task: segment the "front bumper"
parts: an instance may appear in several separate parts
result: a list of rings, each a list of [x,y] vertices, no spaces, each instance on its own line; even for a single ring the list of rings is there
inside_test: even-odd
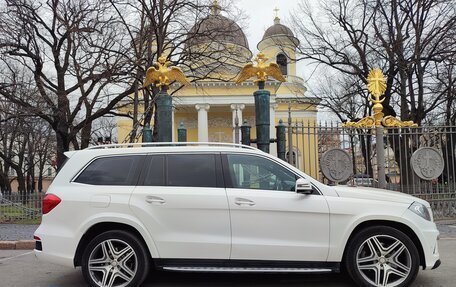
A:
[[[441,264],[441,260],[440,259],[435,262],[437,263],[435,263],[433,268],[431,269],[437,269]]]
[[[424,255],[424,260],[423,269],[436,269],[439,265],[440,257],[438,245],[439,235],[440,234],[435,223],[424,219],[418,216],[409,210],[404,213],[404,218],[414,225],[409,224],[409,225],[417,236],[421,244]]]

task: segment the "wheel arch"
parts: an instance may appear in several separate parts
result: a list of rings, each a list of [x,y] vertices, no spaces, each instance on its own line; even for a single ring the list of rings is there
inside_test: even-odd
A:
[[[352,231],[345,245],[342,260],[344,263],[349,244],[350,244],[353,238],[357,233],[366,228],[374,226],[385,226],[397,229],[405,234],[412,240],[416,247],[417,247],[420,259],[420,267],[421,265],[424,269],[426,265],[424,250],[420,240],[416,233],[408,226],[405,224],[400,222],[387,220],[368,220],[358,224]]]
[[[99,222],[91,226],[83,235],[79,241],[75,254],[73,261],[75,267],[77,266],[81,266],[82,257],[84,252],[85,248],[93,238],[107,231],[117,230],[121,230],[129,232],[135,235],[144,245],[149,252],[150,262],[153,262],[152,258],[153,254],[151,254],[149,246],[146,241],[142,234],[134,227],[130,225],[123,223],[116,222],[112,222],[106,221],[108,222]]]

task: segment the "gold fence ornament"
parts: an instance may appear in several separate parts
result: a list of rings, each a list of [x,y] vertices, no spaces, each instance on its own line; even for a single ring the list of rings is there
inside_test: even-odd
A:
[[[272,63],[266,64],[267,59],[268,60],[262,52],[257,54],[255,60],[258,64],[254,66],[252,62],[244,66],[239,75],[236,81],[237,84],[241,83],[252,77],[256,76],[258,78],[253,82],[263,82],[267,81],[269,75],[270,76],[281,82],[285,82],[286,80],[282,74],[280,67],[276,63]]]
[[[372,112],[373,110],[373,116],[368,116],[356,122],[349,121],[343,124],[342,127],[363,128],[371,128],[383,126],[386,127],[415,127],[419,126],[411,121],[402,121],[392,116],[388,116],[384,117],[383,108],[382,104],[386,98],[381,98],[386,91],[387,87],[387,82],[385,77],[381,70],[377,68],[370,71],[367,78],[367,84],[368,90],[370,94],[369,101],[373,103]]]
[[[158,59],[158,61],[155,65],[148,68],[146,74],[144,83],[144,87],[146,87],[153,84],[157,87],[168,86],[174,81],[180,82],[181,84],[186,85],[190,84],[189,80],[186,77],[180,68],[174,66],[172,67],[167,67],[172,63],[169,61],[167,61],[165,56],[161,55]]]
[[[418,127],[418,125],[412,121],[402,121],[392,116],[387,116],[382,120],[383,126],[388,127]]]

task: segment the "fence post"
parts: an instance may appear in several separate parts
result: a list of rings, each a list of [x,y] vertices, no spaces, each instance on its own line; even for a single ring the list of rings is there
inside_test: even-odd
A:
[[[173,129],[172,124],[172,100],[171,96],[167,93],[167,86],[162,86],[160,92],[158,93],[156,102],[157,104],[156,112],[157,114],[157,120],[158,124],[157,126],[158,142],[172,142],[172,133]]]
[[[385,153],[384,142],[384,138],[383,134],[384,130],[383,126],[377,126],[376,129],[376,142],[377,164],[377,173],[379,185],[379,189],[380,188],[386,189],[385,165]]]
[[[259,149],[269,154],[270,142],[270,92],[264,89],[265,83],[264,81],[259,81],[258,84],[259,89],[254,92],[255,111],[256,133],[256,141],[258,149]]]
[[[292,130],[293,128],[292,125],[291,110],[291,106],[289,103],[288,112],[288,163],[294,165],[293,160],[293,147]]]
[[[185,127],[183,122],[180,122],[180,124],[178,128],[178,142],[186,142],[187,140],[187,131]]]
[[[144,143],[148,142],[152,142],[153,140],[152,134],[152,130],[149,125],[150,124],[146,124],[143,129],[142,135],[143,134],[142,140]]]
[[[283,123],[282,119],[279,119],[279,122],[277,126],[276,127],[277,150],[277,154],[279,158],[285,161],[286,161],[286,143],[285,130],[285,126]]]
[[[250,131],[251,127],[245,119],[241,128],[241,143],[244,145],[249,145],[250,147],[251,142],[250,135]]]

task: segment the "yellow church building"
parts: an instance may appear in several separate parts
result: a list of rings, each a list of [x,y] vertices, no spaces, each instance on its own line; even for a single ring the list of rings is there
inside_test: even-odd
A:
[[[256,138],[255,127],[255,110],[253,92],[259,89],[253,80],[238,84],[233,81],[243,65],[252,60],[252,54],[246,37],[241,28],[232,20],[222,15],[220,8],[215,1],[212,14],[195,25],[204,36],[204,29],[213,29],[214,25],[222,27],[237,27],[228,35],[224,34],[219,36],[218,42],[224,42],[232,51],[236,51],[236,61],[232,61],[231,65],[239,69],[228,69],[219,75],[220,80],[206,79],[194,82],[173,92],[178,86],[170,86],[170,92],[173,96],[173,141],[177,141],[177,130],[181,122],[187,130],[187,142],[235,142],[235,126],[238,122],[240,127],[245,120],[252,128],[251,133],[252,138]],[[280,19],[276,16],[271,26],[267,28],[257,47],[269,60],[277,63],[286,79],[284,83],[270,79],[266,82],[265,89],[270,90],[270,129],[271,139],[276,137],[275,127],[281,118],[286,125],[290,110],[293,120],[312,124],[316,122],[318,100],[305,96],[306,90],[303,79],[296,74],[296,51],[299,41],[288,27],[280,23]],[[311,168],[316,166],[318,149],[316,140],[309,138],[298,143],[293,142],[293,153],[296,157],[296,166],[318,179],[318,171]],[[119,117],[117,121],[117,133],[119,143],[127,138],[132,128],[132,120]],[[214,38],[198,37],[188,43],[188,49],[200,49],[209,47]],[[272,143],[270,149],[272,154],[276,154],[276,145]],[[193,70],[197,70],[197,65],[202,65],[200,60]],[[123,110],[133,108],[124,106]],[[311,145],[304,148],[304,144]],[[190,75],[184,70],[185,75]]]

